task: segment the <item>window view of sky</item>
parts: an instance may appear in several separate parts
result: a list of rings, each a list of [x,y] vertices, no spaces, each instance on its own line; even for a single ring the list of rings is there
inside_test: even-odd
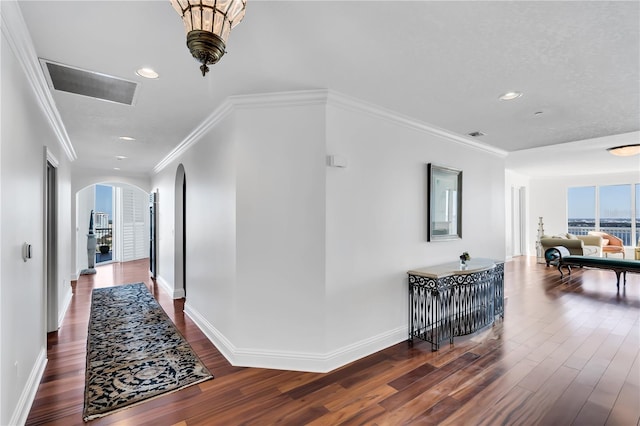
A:
[[[107,213],[110,219],[114,218],[112,217],[112,187],[104,185],[96,185],[95,206],[96,212],[100,212]]]
[[[610,185],[583,187],[572,187],[567,190],[567,202],[568,216],[567,227],[569,232],[578,235],[586,235],[591,231],[601,231],[620,238],[625,246],[634,245],[636,241],[640,241],[640,184],[623,184],[619,185]]]
[[[590,219],[595,218],[595,187],[574,187],[568,189],[568,218],[581,218]]]
[[[600,187],[599,197],[600,215],[601,218],[631,218],[631,185],[614,185],[610,186],[604,186]]]
[[[640,184],[635,185],[611,185],[599,187],[599,212],[601,218],[631,218],[632,210],[632,202],[631,193],[633,186],[635,186],[636,198],[636,216],[640,218]],[[596,187],[574,187],[568,189],[568,218],[594,218],[596,211]]]

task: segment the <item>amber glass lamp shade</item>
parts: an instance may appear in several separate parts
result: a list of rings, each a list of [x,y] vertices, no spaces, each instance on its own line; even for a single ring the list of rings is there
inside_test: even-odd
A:
[[[200,68],[204,77],[209,70],[208,65],[212,65],[218,62],[225,53],[225,48],[231,29],[241,22],[245,14],[246,0],[171,0],[171,4],[182,18],[187,35],[187,45],[193,57],[202,64]]]

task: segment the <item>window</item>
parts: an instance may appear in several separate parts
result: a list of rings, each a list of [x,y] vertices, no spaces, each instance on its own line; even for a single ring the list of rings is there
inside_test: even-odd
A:
[[[112,223],[113,201],[113,187],[106,185],[95,185],[95,207],[94,224],[97,246],[96,259],[96,263],[111,261],[113,258],[113,240]]]
[[[640,246],[640,184],[636,184],[635,187],[636,188],[635,195],[635,222],[636,228],[635,241],[637,246]]]
[[[587,235],[588,231],[592,231],[596,229],[596,187],[575,187],[568,189],[568,232],[577,235]]]
[[[579,187],[568,188],[567,196],[568,218],[568,232],[577,235],[585,235],[590,231],[602,231],[621,238],[626,246],[635,245],[640,235],[640,184],[623,184],[618,185]]]
[[[632,236],[631,231],[632,226],[631,203],[631,185],[614,185],[610,186],[603,186],[599,188],[599,230],[618,237],[624,241],[624,245],[628,246],[631,245]]]

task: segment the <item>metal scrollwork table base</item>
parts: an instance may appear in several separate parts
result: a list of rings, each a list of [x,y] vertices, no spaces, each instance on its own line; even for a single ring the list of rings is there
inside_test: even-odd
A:
[[[471,259],[463,269],[458,262],[444,264],[408,271],[409,297],[409,335],[408,342],[412,346],[414,337],[432,343],[432,350],[438,350],[441,342],[449,338],[451,344],[454,337],[473,333],[488,325],[493,324],[497,315],[504,319],[504,262],[487,259]]]

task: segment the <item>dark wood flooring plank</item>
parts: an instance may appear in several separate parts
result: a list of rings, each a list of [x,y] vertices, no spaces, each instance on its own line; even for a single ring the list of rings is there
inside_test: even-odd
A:
[[[405,341],[326,374],[233,367],[183,312],[184,301],[171,299],[149,276],[147,260],[99,266],[97,275],[82,277],[72,284],[74,295],[60,331],[48,335],[48,363],[27,421],[27,425],[85,425],[82,419],[86,341],[92,288],[143,281],[216,378],[91,422],[91,426],[114,425],[173,425],[177,426],[254,424],[367,425],[395,425],[539,424],[543,425],[594,424],[624,425],[639,424],[640,360],[640,274],[629,274],[626,290],[617,295],[610,271],[580,271],[561,280],[556,270],[536,263],[534,258],[521,257],[505,264],[505,319],[471,336],[456,337],[453,346],[444,341],[439,351],[432,353],[430,343],[416,340],[411,348]]]
[[[433,370],[420,379],[403,388],[402,390],[378,403],[387,410],[392,411],[397,409],[420,395],[429,388],[439,383],[450,375],[455,373],[469,364],[475,361],[480,356],[471,353],[467,353],[438,369]]]

